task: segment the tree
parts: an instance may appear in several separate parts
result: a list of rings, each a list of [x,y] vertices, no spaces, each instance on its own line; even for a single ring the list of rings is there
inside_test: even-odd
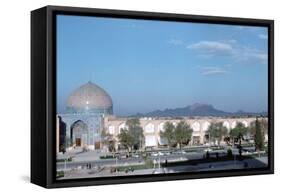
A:
[[[161,138],[165,138],[167,141],[169,147],[173,146],[175,143],[175,126],[170,122],[165,122],[164,127],[164,131],[160,131],[160,136]]]
[[[259,151],[264,149],[264,134],[262,130],[261,122],[256,118],[255,125],[256,132],[255,135],[255,149]]]
[[[223,137],[227,135],[227,129],[223,124],[222,122],[215,122],[217,123],[212,123],[209,125],[207,133],[209,133],[209,137],[211,141],[215,142],[217,141],[220,146],[220,142],[222,141]]]
[[[175,141],[178,145],[179,143],[180,148],[182,148],[182,144],[188,144],[191,139],[192,134],[192,130],[190,126],[184,121],[180,121],[177,125],[174,130]]]
[[[254,121],[250,123],[249,130],[249,135],[252,139],[255,135],[256,131],[256,121]]]
[[[227,157],[230,158],[233,156],[232,151],[230,148],[227,150]]]
[[[242,148],[241,143],[248,131],[248,129],[243,123],[239,122],[238,122],[235,128],[233,128],[230,132],[230,136],[233,140],[233,146],[236,140],[237,141],[239,142],[238,148],[239,150],[239,155],[241,158],[242,154]]]
[[[231,129],[230,133],[230,137],[233,139],[233,143],[237,141],[239,141],[239,142],[245,138],[243,137],[247,134],[248,130],[248,129],[243,123],[239,122],[238,122],[236,126],[234,127],[236,128]]]
[[[133,145],[134,149],[140,149],[138,148],[142,147],[144,140],[143,130],[141,126],[140,127],[140,122],[138,118],[133,118],[126,121],[126,125],[128,126],[128,131],[130,136],[132,137],[133,141]]]
[[[230,145],[230,140],[231,140],[229,136],[230,135],[224,137],[224,142],[228,143],[226,144],[229,145]]]
[[[124,147],[130,151],[130,150],[135,149],[139,149],[141,146],[144,140],[143,130],[141,126],[140,125],[139,119],[135,118],[134,118],[126,121],[126,126],[128,127],[124,129],[122,128],[120,133],[118,136],[119,141]]]
[[[59,150],[63,152],[64,154],[66,152],[67,148],[70,148],[68,147],[72,146],[72,144],[71,140],[68,136],[64,136],[64,140],[63,145],[62,143],[59,147]]]
[[[104,129],[103,129],[101,134],[102,142],[103,144],[107,146],[109,151],[111,152],[115,151],[115,142],[116,142],[112,135],[109,133]]]
[[[59,145],[59,151],[63,153],[63,155],[66,151],[67,146],[66,139],[66,135],[64,138],[64,142],[63,143]]]
[[[132,151],[131,150],[134,144],[134,140],[132,136],[130,135],[128,130],[127,129],[123,129],[123,127],[120,132],[120,134],[118,134],[118,138],[121,145],[125,147],[128,151]]]
[[[269,134],[268,133],[268,123],[267,119],[259,119],[260,126],[261,132],[265,135]],[[256,121],[254,121],[250,123],[249,132],[249,134],[253,137],[255,136],[256,132]]]
[[[263,134],[266,135],[268,135],[268,120],[263,118],[263,119],[260,120],[261,129]]]

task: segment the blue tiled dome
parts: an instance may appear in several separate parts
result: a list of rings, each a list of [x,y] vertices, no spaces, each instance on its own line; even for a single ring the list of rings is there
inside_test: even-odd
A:
[[[67,104],[67,112],[70,113],[89,113],[108,114],[112,114],[113,112],[113,105],[112,100],[108,93],[103,89],[97,85],[91,82],[89,82],[81,86],[72,92],[68,99]]]

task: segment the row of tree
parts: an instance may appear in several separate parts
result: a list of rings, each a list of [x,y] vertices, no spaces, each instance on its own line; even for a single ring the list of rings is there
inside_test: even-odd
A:
[[[219,145],[222,140],[229,144],[232,142],[234,144],[238,142],[240,146],[242,141],[246,139],[246,137],[250,139],[254,139],[256,149],[258,150],[262,150],[264,149],[264,145],[265,135],[267,134],[268,130],[268,124],[267,120],[263,119],[259,119],[257,118],[254,123],[253,121],[250,125],[250,126],[246,127],[243,123],[239,122],[238,122],[234,128],[229,131],[227,129],[223,124],[222,122],[212,123],[210,125],[208,129],[207,133],[209,136],[209,140],[212,142],[217,142]]]
[[[185,121],[181,121],[175,126],[174,124],[170,122],[166,122],[164,125],[164,130],[162,131],[160,131],[160,137],[167,141],[167,145],[170,147],[174,146],[179,145],[180,149],[183,145],[187,145],[190,142],[192,135],[193,130],[191,128]]]
[[[133,119],[128,119],[126,122],[126,127],[121,129],[120,132],[117,137],[121,146],[129,151],[133,150],[137,150],[143,146],[144,140],[143,130],[141,126],[140,125],[140,120],[136,118],[131,118]],[[102,130],[102,135],[103,143],[108,146],[109,151],[115,151],[115,145],[116,141],[111,134],[109,134],[106,130]]]
[[[137,150],[143,146],[144,142],[143,128],[140,125],[139,119],[135,118],[132,119],[128,119],[126,122],[126,128],[122,128],[119,133],[117,137],[119,142],[121,146],[122,147],[130,151],[133,150]],[[181,148],[183,145],[187,145],[190,141],[192,136],[192,130],[190,126],[184,121],[180,121],[176,126],[172,123],[167,121],[164,125],[164,130],[160,132],[160,137],[164,139],[169,147],[173,147],[177,145]],[[105,130],[103,130],[102,135],[103,143],[108,146],[109,151],[115,151],[115,145],[116,141],[111,134],[110,134]]]
[[[216,122],[210,124],[206,133],[209,137],[209,141],[219,143],[224,140],[228,144],[235,143],[239,142],[239,145],[241,145],[241,141],[245,139],[245,137],[252,137],[255,141],[255,145],[257,150],[262,150],[264,147],[264,137],[268,130],[268,125],[266,119],[257,119],[247,128],[242,122],[238,122],[234,128],[229,131],[227,129],[222,122]],[[168,147],[172,147],[179,146],[181,149],[183,145],[188,145],[191,140],[193,131],[189,124],[182,120],[176,125],[168,121],[164,125],[163,131],[160,131],[160,137],[164,140]],[[139,119],[135,118],[126,120],[126,128],[122,128],[120,132],[117,137],[121,147],[130,151],[133,150],[137,150],[142,147],[144,143],[144,139],[143,130],[140,124]],[[115,151],[115,145],[116,141],[111,134],[110,134],[105,130],[103,130],[102,135],[103,143],[108,146],[109,151]]]

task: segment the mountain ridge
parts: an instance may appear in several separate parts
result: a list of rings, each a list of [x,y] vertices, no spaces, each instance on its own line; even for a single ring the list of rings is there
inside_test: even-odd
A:
[[[184,107],[171,109],[172,108],[167,108],[163,110],[157,110],[146,113],[138,113],[132,116],[137,117],[172,117],[191,116],[254,116],[263,115],[263,116],[267,115],[267,112],[246,112],[242,110],[241,110],[234,112],[229,112],[221,110],[214,108],[214,106],[210,104],[206,104],[197,103],[190,105]]]

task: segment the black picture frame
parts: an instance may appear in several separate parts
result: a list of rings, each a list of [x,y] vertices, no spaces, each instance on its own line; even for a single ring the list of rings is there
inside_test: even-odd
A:
[[[222,177],[249,175],[270,174],[274,174],[274,74],[274,20],[269,20],[208,16],[162,13],[101,9],[86,8],[51,6],[47,6],[31,12],[31,182],[38,185],[49,188],[98,185],[160,181]],[[58,181],[55,176],[56,164],[56,153],[55,149],[56,141],[55,122],[56,108],[56,14],[74,15],[95,16],[122,18],[127,18],[170,21],[189,22],[217,24],[227,24],[251,26],[261,26],[268,27],[268,79],[268,89],[268,98],[269,144],[268,156],[269,160],[268,167],[263,169],[235,170],[191,173],[147,175],[117,177],[89,178],[70,180]]]

